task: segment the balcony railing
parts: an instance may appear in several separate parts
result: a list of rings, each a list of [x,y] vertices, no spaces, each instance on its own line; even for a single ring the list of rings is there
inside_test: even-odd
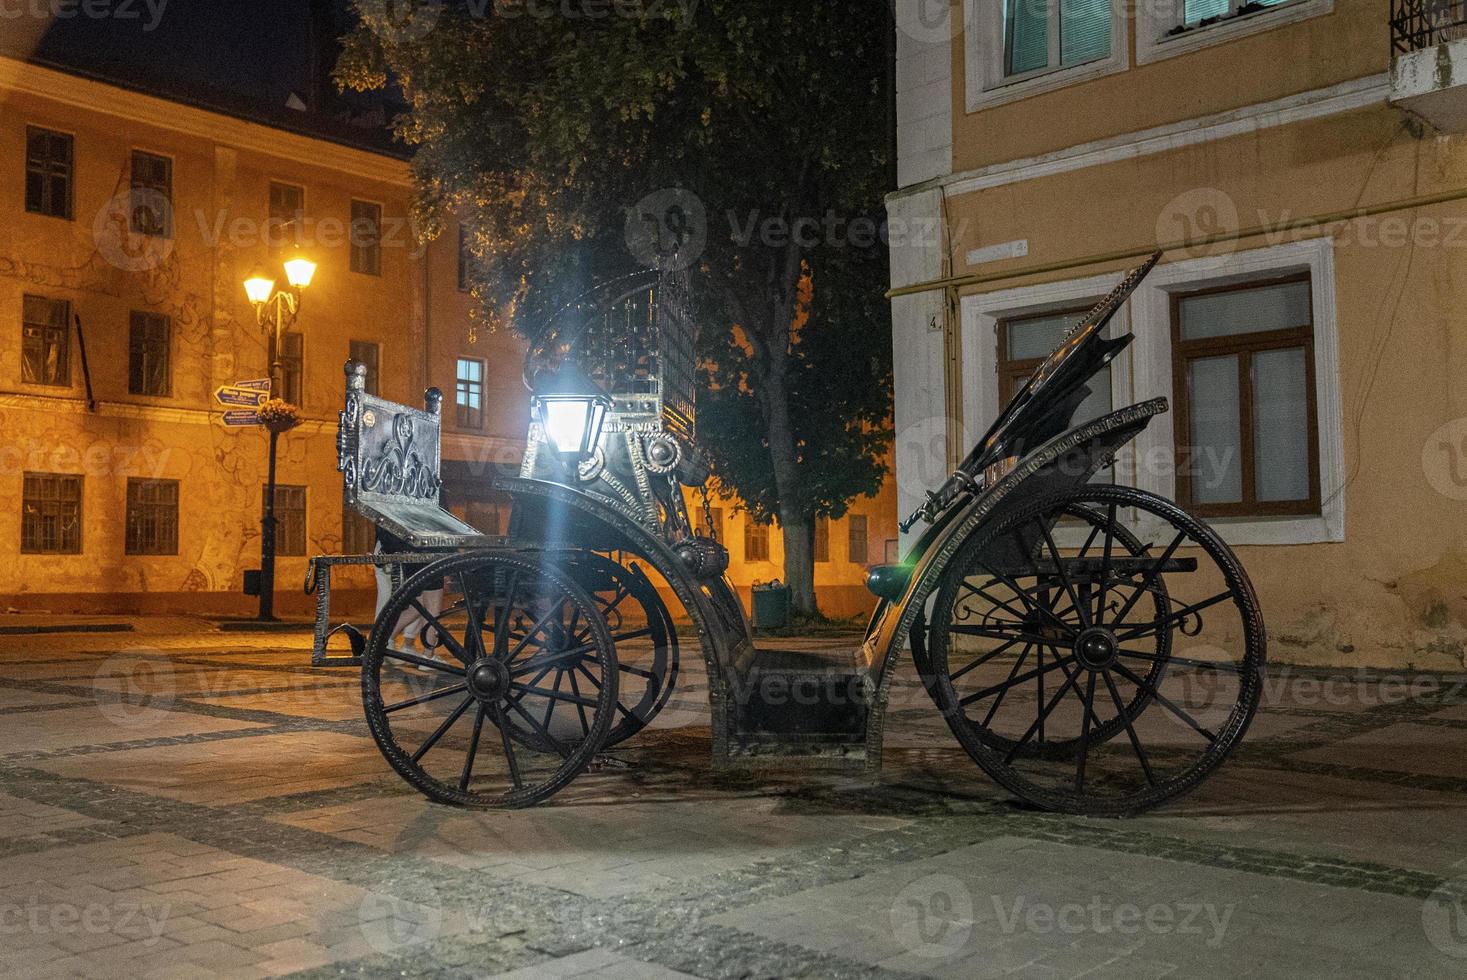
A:
[[[1455,40],[1467,38],[1467,0],[1393,0],[1390,20],[1393,54],[1405,54]]]

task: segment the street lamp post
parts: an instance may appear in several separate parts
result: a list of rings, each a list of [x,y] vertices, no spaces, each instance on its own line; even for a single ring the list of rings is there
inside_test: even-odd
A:
[[[266,332],[270,365],[271,398],[283,397],[282,341],[284,332],[297,321],[304,291],[310,285],[316,269],[316,264],[303,257],[298,256],[284,263],[288,289],[276,290],[276,282],[266,274],[257,272],[244,282],[245,293],[255,309],[259,327]],[[268,425],[269,435],[267,479],[262,524],[258,620],[273,621],[274,570],[276,542],[275,495],[279,428]]]

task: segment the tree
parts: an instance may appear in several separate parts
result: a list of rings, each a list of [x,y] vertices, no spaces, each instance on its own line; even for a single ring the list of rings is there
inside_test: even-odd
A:
[[[890,332],[884,299],[885,253],[876,224],[890,179],[888,116],[890,20],[883,0],[831,4],[822,0],[587,0],[552,7],[529,0],[476,0],[444,7],[357,1],[363,25],[347,39],[337,78],[360,90],[397,83],[410,109],[397,123],[398,135],[414,147],[421,223],[434,234],[451,213],[468,223],[476,262],[474,291],[485,319],[532,335],[547,312],[597,282],[649,261],[648,250],[692,264],[709,389],[700,403],[700,433],[723,486],[738,493],[756,519],[777,518],[786,536],[786,576],[795,610],[814,614],[813,529],[817,514],[840,515],[853,497],[876,490],[883,474],[890,399]]]

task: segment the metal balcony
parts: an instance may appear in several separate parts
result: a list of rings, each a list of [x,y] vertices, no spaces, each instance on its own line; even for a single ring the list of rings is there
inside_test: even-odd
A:
[[[1393,103],[1430,123],[1437,130],[1446,133],[1467,133],[1467,0],[1392,0],[1390,24],[1393,59],[1391,73]]]

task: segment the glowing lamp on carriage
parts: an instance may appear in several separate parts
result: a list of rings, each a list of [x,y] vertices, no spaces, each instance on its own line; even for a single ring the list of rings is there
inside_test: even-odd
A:
[[[542,372],[537,376],[531,400],[532,413],[553,448],[568,462],[577,463],[592,456],[597,447],[606,413],[612,404],[612,399],[588,377],[573,365],[565,364],[556,373]]]

